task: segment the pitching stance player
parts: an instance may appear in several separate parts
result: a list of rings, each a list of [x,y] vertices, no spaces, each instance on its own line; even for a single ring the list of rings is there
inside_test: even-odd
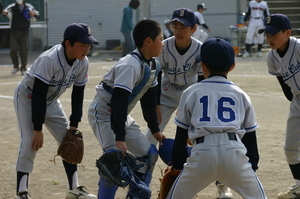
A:
[[[137,49],[120,59],[104,76],[100,84],[96,86],[96,94],[94,99],[90,105],[88,111],[88,119],[91,127],[104,153],[108,153],[113,150],[129,151],[141,160],[144,166],[140,168],[136,174],[145,184],[149,186],[152,176],[153,169],[158,157],[158,152],[155,146],[150,143],[144,135],[139,126],[129,114],[138,101],[140,101],[144,118],[148,125],[154,138],[161,143],[165,137],[160,131],[157,119],[156,108],[157,76],[160,69],[159,63],[156,57],[160,54],[163,44],[163,36],[161,26],[157,22],[150,20],[141,20],[135,27],[133,31],[133,36]],[[118,187],[106,179],[100,176],[98,195],[98,199],[114,199]],[[136,198],[134,191],[129,191],[126,198]]]
[[[192,199],[196,194],[207,186],[212,182],[219,180],[230,187],[238,193],[244,198],[259,199],[266,199],[262,185],[253,171],[246,155],[246,149],[244,145],[241,141],[241,137],[246,133],[255,131],[258,127],[253,106],[248,95],[232,82],[227,79],[227,73],[235,68],[234,52],[232,46],[224,40],[217,38],[212,38],[203,43],[201,47],[201,65],[205,79],[198,83],[195,83],[184,91],[181,97],[175,121],[177,128],[172,157],[173,167],[177,170],[182,170],[180,175],[177,178],[167,196],[168,199]],[[186,147],[186,139],[189,138],[194,144],[189,158],[187,158]],[[214,58],[216,53],[219,59]]]
[[[206,30],[210,32],[210,28],[207,25],[204,20],[203,14],[201,14],[205,11],[203,10],[207,10],[204,3],[202,3],[197,5],[197,11],[195,12],[194,13],[196,17],[197,26],[197,30],[196,31],[193,35],[193,37],[194,37],[200,41],[203,42],[207,39],[208,35],[207,32],[202,29],[202,27],[206,29]]]
[[[271,48],[267,55],[267,60],[268,70],[270,74],[276,76],[287,99],[291,102],[289,115],[287,121],[285,142],[284,147],[287,163],[288,163],[295,182],[295,184],[291,186],[289,190],[278,195],[278,199],[284,199],[289,198],[293,199],[300,198],[300,131],[299,121],[300,115],[300,91],[299,87],[300,81],[299,65],[300,57],[300,40],[291,36],[291,26],[289,18],[285,15],[276,13],[271,15],[266,18],[263,29],[259,30],[259,34],[265,32],[267,42]]]
[[[250,19],[246,36],[245,43],[245,47],[246,47],[245,51],[243,55],[244,58],[249,57],[251,52],[250,51],[252,46],[256,43],[258,44],[257,49],[257,57],[262,57],[262,55],[261,51],[264,40],[264,39],[263,35],[258,34],[257,31],[263,27],[264,22],[264,18],[266,18],[269,14],[269,9],[267,3],[267,2],[260,0],[253,0],[249,2],[248,8],[246,14],[244,18],[244,25],[246,26],[248,20]]]
[[[79,123],[81,119],[85,84],[88,82],[88,58],[85,56],[88,54],[91,44],[99,44],[97,40],[91,35],[90,27],[82,23],[73,23],[68,26],[64,33],[64,41],[41,54],[34,62],[16,88],[14,98],[14,105],[20,132],[21,142],[16,166],[17,174],[17,199],[26,199],[31,198],[28,192],[28,175],[32,172],[35,157],[37,152],[43,145],[44,140],[42,126],[45,125],[59,145],[61,143],[68,129],[77,129]],[[77,165],[69,163],[63,160],[63,164],[68,178],[69,185],[69,189],[66,194],[66,199],[96,199],[95,195],[87,193],[78,183]],[[59,97],[73,85],[72,98],[72,113],[70,117],[70,124],[68,124],[68,119],[63,110]]]

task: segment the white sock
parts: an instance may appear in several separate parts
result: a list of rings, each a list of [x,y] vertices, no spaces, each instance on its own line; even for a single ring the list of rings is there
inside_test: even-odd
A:
[[[78,181],[78,172],[77,171],[73,174],[72,183],[72,190],[77,188],[79,186]]]
[[[300,180],[296,179],[294,179],[297,186],[300,186]]]
[[[28,175],[23,175],[23,176],[20,181],[19,188],[18,192],[28,191],[27,186],[27,181]]]

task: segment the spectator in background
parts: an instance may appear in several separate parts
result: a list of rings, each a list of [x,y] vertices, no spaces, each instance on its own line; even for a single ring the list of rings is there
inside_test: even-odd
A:
[[[134,27],[133,20],[133,9],[137,9],[140,4],[139,0],[131,0],[128,6],[126,6],[123,10],[123,14],[121,27],[121,31],[124,36],[124,40],[123,51],[122,56],[124,56],[135,49],[135,45],[133,41],[132,35],[132,31]]]
[[[4,9],[2,13],[3,15],[7,16],[10,20],[11,33],[10,34],[10,55],[12,60],[13,66],[12,74],[16,74],[20,69],[23,76],[26,71],[27,60],[28,56],[28,49],[29,41],[28,43],[29,34],[30,22],[37,20],[39,16],[39,12],[30,4],[23,1],[25,0],[16,0],[16,3],[11,4]],[[18,50],[19,52],[20,50],[21,67],[19,70]]]
[[[197,5],[197,11],[195,12],[194,13],[196,17],[197,29],[195,33],[194,32],[193,37],[197,39],[202,42],[203,42],[207,39],[208,35],[206,31],[203,30],[203,28],[210,32],[210,30],[208,26],[206,24],[203,17],[202,12],[204,12],[204,10],[207,10],[204,3],[201,3]]]
[[[172,29],[172,24],[170,19],[166,19],[164,22],[165,26],[165,28],[163,32],[164,39],[168,38],[174,35],[174,33]]]

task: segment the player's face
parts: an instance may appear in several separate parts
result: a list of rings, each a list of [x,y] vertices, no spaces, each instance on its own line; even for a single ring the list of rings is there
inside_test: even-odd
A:
[[[68,41],[66,41],[66,45],[67,49],[66,51],[67,53],[68,59],[74,59],[83,60],[88,53],[89,53],[91,44],[86,44],[79,42],[75,42],[73,46],[72,47]]]
[[[273,50],[278,49],[281,51],[285,50],[287,41],[288,41],[289,37],[291,33],[290,29],[285,31],[279,31],[277,34],[273,35],[268,33],[265,33],[266,36],[266,40],[269,45]]]
[[[162,48],[164,44],[162,41],[163,41],[163,33],[161,32],[162,33],[158,35],[155,39],[151,45],[153,46],[151,48],[152,52],[152,56],[150,57],[155,57],[160,56],[158,55],[162,52]]]
[[[175,21],[176,22],[172,22],[172,27],[176,41],[176,44],[180,46],[189,46],[191,41],[190,39],[192,35],[196,30],[196,26],[192,27],[188,27],[183,25],[182,23]]]

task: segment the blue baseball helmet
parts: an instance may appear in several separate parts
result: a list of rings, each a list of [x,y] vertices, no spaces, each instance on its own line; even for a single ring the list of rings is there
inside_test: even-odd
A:
[[[174,143],[174,139],[169,138],[163,139],[162,144],[163,142],[163,144],[159,146],[159,150],[158,151],[159,155],[163,162],[169,166],[172,166],[172,152]],[[190,156],[192,148],[193,147],[189,147],[187,148],[188,154],[188,156]]]

